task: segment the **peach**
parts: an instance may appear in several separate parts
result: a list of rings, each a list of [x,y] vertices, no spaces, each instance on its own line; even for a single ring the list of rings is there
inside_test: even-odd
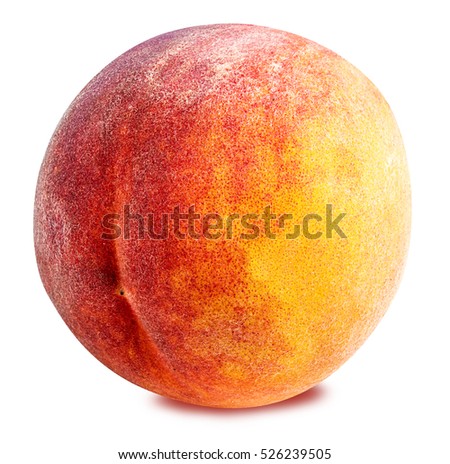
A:
[[[95,357],[121,376],[146,389],[184,402],[223,408],[252,407],[284,400],[313,387],[332,373],[358,349],[382,318],[399,284],[408,247],[410,223],[410,196],[408,172],[401,137],[389,106],[372,83],[352,65],[328,49],[291,33],[249,25],[222,24],[184,29],[158,36],[131,49],[102,70],[80,93],[63,116],[51,140],[39,175],[35,204],[35,246],[38,265],[47,293],[72,332]]]

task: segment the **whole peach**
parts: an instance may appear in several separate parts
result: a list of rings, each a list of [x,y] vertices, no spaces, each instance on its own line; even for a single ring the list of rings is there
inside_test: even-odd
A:
[[[35,205],[35,249],[41,277],[50,298],[73,333],[96,358],[131,382],[168,397],[195,404],[229,408],[257,406],[284,400],[315,386],[345,362],[366,339],[385,312],[398,286],[408,246],[410,223],[410,194],[407,167],[401,137],[389,106],[371,82],[348,62],[324,47],[290,33],[257,26],[224,24],[184,29],[158,36],[131,49],[100,72],[81,92],[64,115],[51,140],[39,176]]]

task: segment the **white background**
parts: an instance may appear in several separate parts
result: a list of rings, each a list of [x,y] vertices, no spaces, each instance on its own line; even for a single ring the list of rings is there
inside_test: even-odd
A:
[[[254,453],[263,448],[332,448],[332,463],[450,463],[449,439],[449,324],[450,320],[449,279],[450,118],[449,27],[444,1],[257,1],[107,1],[29,1],[3,2],[0,13],[1,209],[1,326],[0,462],[9,463],[112,464],[118,462],[117,450],[194,450],[248,450]],[[44,291],[35,264],[32,236],[33,197],[39,168],[54,127],[73,98],[100,69],[129,48],[160,33],[189,26],[220,22],[252,23],[287,30],[331,48],[362,70],[379,88],[392,107],[402,131],[410,165],[413,190],[413,232],[407,268],[399,292],[381,324],[354,357],[317,388],[304,395],[274,406],[245,410],[215,410],[179,404],[140,389],[108,370],[86,351],[65,326]]]

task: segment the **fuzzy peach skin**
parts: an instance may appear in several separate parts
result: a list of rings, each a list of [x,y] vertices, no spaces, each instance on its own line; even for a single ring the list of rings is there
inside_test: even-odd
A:
[[[389,106],[372,83],[349,63],[328,49],[291,33],[249,25],[222,24],[184,29],[158,36],[131,49],[102,70],[80,93],[63,116],[51,140],[39,175],[35,204],[35,248],[40,274],[49,296],[71,331],[96,358],[121,376],[153,392],[188,403],[223,408],[253,407],[280,401],[303,392],[325,379],[353,354],[381,320],[399,284],[408,247],[410,224],[410,193],[408,172],[401,137]],[[275,240],[262,235],[253,240],[243,240],[239,234],[212,240],[203,237],[181,240],[172,234],[165,240],[129,238],[104,239],[104,215],[123,212],[124,204],[140,214],[171,212],[178,205],[183,213],[191,204],[199,214],[218,213],[224,218],[231,214],[261,213],[268,204],[276,215],[293,213],[295,223],[310,212],[324,216],[327,203],[345,216],[339,225],[347,236],[287,239],[274,220]],[[311,231],[323,230],[324,222],[310,221]]]

